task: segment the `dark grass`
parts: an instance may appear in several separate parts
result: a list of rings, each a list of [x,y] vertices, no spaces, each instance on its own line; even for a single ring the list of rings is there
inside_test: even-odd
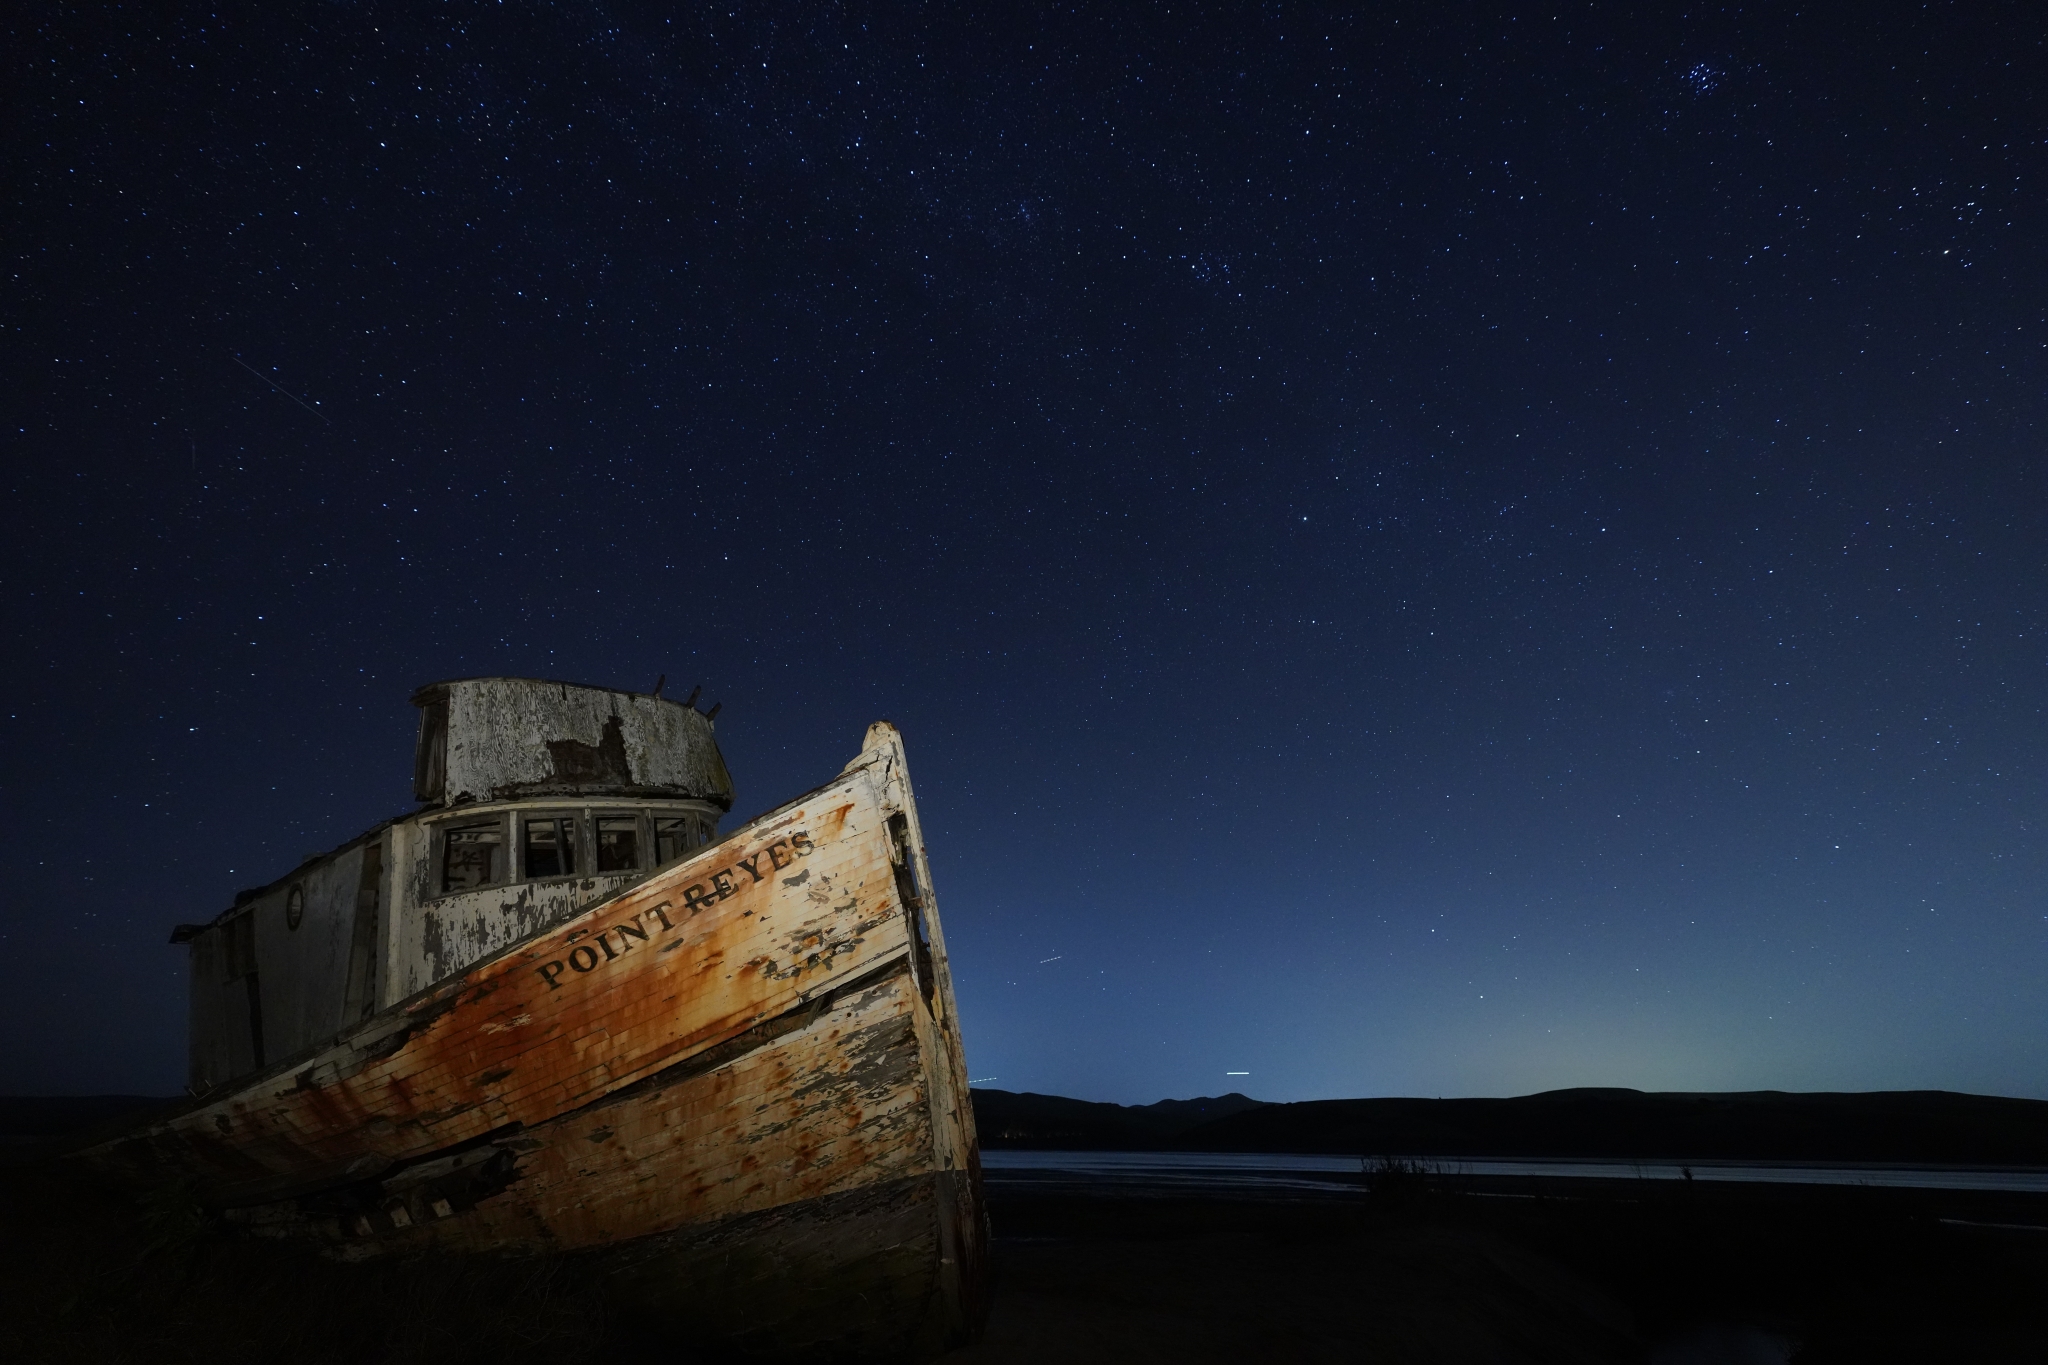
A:
[[[0,1172],[0,1360],[70,1365],[178,1362],[211,1365],[288,1361],[312,1365],[549,1361],[569,1365],[627,1353],[646,1359],[650,1324],[612,1312],[602,1285],[568,1257],[510,1261],[445,1259],[341,1265],[290,1245],[240,1235],[209,1217],[176,1188],[138,1194],[102,1188],[81,1172],[45,1163]],[[657,1358],[699,1361],[703,1356],[669,1342]]]
[[[1974,1192],[1464,1177],[1386,1161],[1362,1170],[1356,1188],[1301,1198],[1152,1198],[992,1190],[996,1303],[988,1338],[955,1364],[1047,1360],[1162,1361],[1643,1362],[1696,1327],[1734,1323],[1798,1341],[1800,1362],[2048,1361],[2048,1234],[1986,1225],[2048,1226],[2048,1197]],[[446,1258],[345,1265],[221,1226],[175,1188],[135,1194],[100,1187],[82,1172],[51,1163],[0,1169],[0,1361],[42,1362],[393,1363],[711,1361],[720,1355],[681,1322],[619,1312],[603,1279],[574,1257],[510,1261]]]
[[[992,1339],[962,1361],[1085,1360],[1520,1361],[1627,1362],[1667,1357],[1706,1328],[1747,1328],[1794,1344],[1797,1362],[2048,1361],[2048,1200],[2039,1196],[1833,1187],[1456,1178],[1407,1164],[1383,1163],[1360,1174],[1370,1193],[1293,1200],[1100,1197],[995,1192],[998,1282]],[[2038,1232],[1983,1225],[1999,1223],[2043,1226]]]
[[[1800,1343],[1800,1362],[2048,1359],[2048,1201],[2039,1196],[1848,1187],[1643,1182],[1637,1187],[1526,1199],[1445,1194],[1438,1205],[1463,1205],[1440,1215],[1483,1225],[1549,1254],[1627,1304],[1645,1343],[1668,1341],[1703,1323],[1741,1323],[1772,1329]]]

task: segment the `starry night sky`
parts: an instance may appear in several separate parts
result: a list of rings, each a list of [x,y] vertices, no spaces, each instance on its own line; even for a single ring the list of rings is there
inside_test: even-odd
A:
[[[184,965],[166,933],[410,804],[415,684],[497,672],[706,693],[740,794],[732,826],[834,775],[879,715],[907,733],[975,1076],[999,1086],[1130,1102],[1242,1089],[1260,1097],[1503,1094],[1582,1084],[1672,1089],[1935,1087],[2048,1097],[2047,479],[2048,145],[2041,15],[2029,4],[1662,10],[1578,3],[1510,13],[1448,7],[681,7],[511,4],[38,7],[5,42],[5,720],[0,1091],[175,1091],[184,1081]]]

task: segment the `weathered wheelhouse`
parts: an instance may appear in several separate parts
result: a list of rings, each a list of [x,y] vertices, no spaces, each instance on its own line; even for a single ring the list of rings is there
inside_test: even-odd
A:
[[[632,885],[713,840],[733,801],[732,783],[715,739],[712,713],[657,695],[530,679],[476,678],[431,684],[413,695],[420,714],[413,783],[422,809],[383,823],[267,885],[243,893],[210,925],[179,927],[174,938],[190,944],[190,1087],[199,1094],[257,1072]]]

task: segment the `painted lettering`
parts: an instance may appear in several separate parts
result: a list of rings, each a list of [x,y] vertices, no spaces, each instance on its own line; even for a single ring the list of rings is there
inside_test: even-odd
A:
[[[638,911],[630,922],[597,929],[576,929],[564,937],[565,946],[572,944],[565,960],[551,961],[533,968],[551,990],[561,989],[560,977],[566,969],[585,974],[605,962],[615,961],[637,943],[650,943],[653,931],[649,918],[659,923],[664,933],[673,932],[677,926],[671,915],[675,908],[673,901],[664,900]],[[741,889],[736,873],[746,872],[749,886],[768,880],[772,873],[793,866],[798,859],[808,857],[817,850],[808,831],[796,831],[741,859],[682,890],[682,907],[691,916],[715,903],[732,897]],[[806,872],[784,880],[792,887],[810,879]],[[619,938],[616,947],[609,937],[615,930]],[[771,867],[766,870],[760,864],[765,855]],[[682,946],[681,938],[668,947]]]

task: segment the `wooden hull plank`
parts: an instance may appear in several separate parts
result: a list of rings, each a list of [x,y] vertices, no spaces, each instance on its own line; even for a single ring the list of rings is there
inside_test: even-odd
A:
[[[343,1257],[442,1252],[495,1255],[559,1252],[602,1259],[625,1292],[738,1344],[774,1351],[934,1351],[979,1330],[986,1251],[979,1168],[948,970],[900,747],[892,726],[876,725],[863,754],[835,781],[602,903],[377,1016],[325,1049],[79,1156],[137,1176],[186,1180],[251,1231],[319,1240]]]
[[[860,770],[545,934],[423,994],[317,1057],[129,1138],[114,1159],[200,1179],[220,1203],[275,1198],[277,1178],[320,1181],[373,1170],[471,1140],[510,1124],[539,1124],[745,1030],[908,950],[908,937],[868,772]]]

